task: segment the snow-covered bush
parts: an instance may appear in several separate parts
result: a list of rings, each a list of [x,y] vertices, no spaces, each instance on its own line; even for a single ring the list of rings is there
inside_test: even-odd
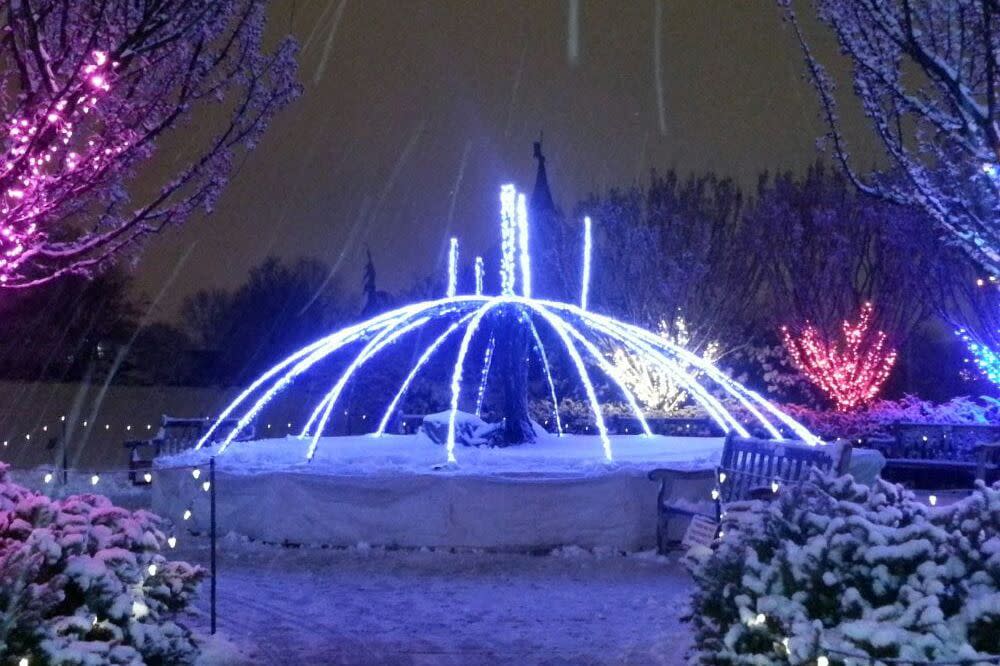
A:
[[[890,658],[927,662],[980,658],[1000,653],[1000,486],[988,487],[980,484],[968,498],[947,507],[929,508],[898,486],[879,481],[871,487],[854,484],[850,477],[814,476],[803,487],[783,489],[772,503],[754,503],[748,511],[724,526],[724,536],[715,552],[704,548],[690,557],[696,584],[690,618],[695,628],[695,657],[700,664],[805,664],[826,656],[830,664],[871,663]]]
[[[168,544],[160,518],[146,511],[130,511],[114,506],[106,497],[88,494],[52,499],[7,481],[7,466],[0,462],[0,654],[33,664],[89,665],[110,664],[190,664],[198,654],[189,631],[171,618],[187,605],[204,575],[204,569],[181,561],[170,561],[161,554]]]
[[[944,403],[935,403],[909,395],[899,400],[882,400],[872,403],[868,408],[847,413],[830,410],[819,410],[792,404],[782,405],[782,409],[816,434],[825,438],[851,438],[889,435],[889,427],[895,423],[908,423],[968,425],[1000,424],[1000,401],[988,396],[978,398],[958,397]]]

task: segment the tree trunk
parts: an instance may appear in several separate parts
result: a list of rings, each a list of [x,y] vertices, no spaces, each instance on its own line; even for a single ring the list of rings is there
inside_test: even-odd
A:
[[[503,385],[503,407],[504,429],[503,445],[507,446],[531,442],[535,441],[535,433],[530,420],[528,408],[528,377],[530,340],[529,329],[525,322],[520,321],[521,313],[517,307],[506,307],[500,316],[496,338],[495,359],[496,369],[500,371]]]

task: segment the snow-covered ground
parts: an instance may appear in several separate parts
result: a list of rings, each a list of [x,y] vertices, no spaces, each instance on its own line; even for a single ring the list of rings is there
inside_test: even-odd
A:
[[[291,549],[250,543],[231,537],[220,541],[219,600],[219,636],[208,642],[202,664],[492,664],[682,664],[690,638],[689,626],[680,622],[692,584],[680,564],[646,553],[628,556],[569,548],[547,556],[431,551],[390,551],[362,546],[348,549]],[[206,543],[189,537],[178,555],[207,564]],[[198,631],[208,633],[207,583],[192,624]]]

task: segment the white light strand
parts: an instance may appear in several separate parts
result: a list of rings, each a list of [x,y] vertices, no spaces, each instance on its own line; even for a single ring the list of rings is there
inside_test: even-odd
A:
[[[534,340],[543,364],[543,368],[547,381],[553,406],[553,414],[555,421],[558,435],[563,437],[563,431],[559,411],[559,405],[554,383],[545,349],[537,330],[530,316],[528,320]]]
[[[489,342],[485,351],[477,397],[475,413],[477,417],[481,416],[483,404],[492,362],[496,342],[495,337],[491,335]]]
[[[467,327],[463,336],[456,361],[453,370],[451,382],[451,401],[446,445],[448,462],[453,463],[457,461],[454,454],[455,442],[455,430],[465,358],[471,341],[482,320],[491,309],[502,303],[505,299],[501,297],[489,300],[477,310]]]
[[[307,460],[312,460],[315,454],[319,440],[339,397],[347,383],[360,366],[387,346],[404,335],[426,324],[431,318],[424,316],[404,326],[397,328],[381,339],[373,342],[360,353],[342,375],[327,397],[326,409],[316,426],[307,453]]]
[[[474,315],[468,314],[448,327],[432,344],[427,347],[411,370],[386,410],[380,423],[375,433],[375,437],[381,437],[384,433],[390,419],[395,411],[398,404],[419,372],[443,343],[464,323]]]
[[[458,261],[459,256],[458,239],[455,237],[451,237],[449,246],[448,265],[447,290],[446,296],[449,298],[456,296],[457,290],[457,283]]]
[[[501,294],[507,296],[514,294],[515,278],[516,232],[515,224],[516,190],[513,185],[504,185],[501,189],[500,197],[501,207]]]
[[[588,304],[591,269],[592,241],[592,224],[590,216],[584,216],[584,235],[582,265],[581,295],[580,302],[581,309],[587,310]]]
[[[480,297],[483,293],[484,287],[484,271],[485,271],[483,259],[481,256],[476,256],[474,265],[475,275],[475,294]]]

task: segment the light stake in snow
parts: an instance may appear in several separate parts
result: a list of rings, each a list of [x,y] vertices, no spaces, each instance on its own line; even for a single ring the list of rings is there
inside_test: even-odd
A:
[[[604,459],[614,460],[598,390],[611,392],[626,404],[646,436],[652,434],[640,403],[606,356],[608,344],[627,350],[630,355],[676,381],[722,430],[748,437],[749,431],[713,393],[713,389],[733,400],[775,440],[784,440],[783,427],[811,445],[819,442],[815,436],[768,401],[734,381],[707,360],[650,331],[587,310],[591,236],[589,217],[585,221],[583,281],[580,306],[533,297],[526,200],[509,184],[500,190],[501,259],[499,296],[483,294],[483,263],[477,256],[475,294],[460,295],[450,267],[457,266],[457,240],[449,267],[448,297],[406,305],[332,333],[296,351],[258,377],[223,410],[195,446],[198,450],[211,441],[220,441],[216,454],[223,454],[242,431],[250,426],[273,398],[303,374],[340,351],[351,349],[354,353],[315,408],[301,433],[312,438],[305,457],[312,460],[332,415],[347,414],[338,404],[350,380],[391,345],[413,337],[425,328],[447,324],[417,356],[375,427],[375,436],[382,436],[417,375],[445,348],[454,356],[448,387],[450,394],[445,450],[449,463],[456,463],[456,429],[458,410],[464,403],[480,411],[488,383],[494,376],[504,383],[504,420],[507,424],[528,421],[526,414],[512,412],[509,367],[526,363],[533,352],[540,360],[557,430],[562,431],[552,369],[552,354],[560,354],[573,371],[591,412],[592,421],[581,425],[584,431],[597,433]],[[465,391],[466,361],[471,352],[484,361],[475,375],[479,391]],[[498,355],[503,349],[505,372],[490,373],[494,344]],[[221,440],[213,437],[217,429],[233,418],[237,422]],[[521,274],[521,294],[515,293],[517,271]],[[552,336],[555,344],[544,344],[543,332]],[[594,369],[602,375],[600,383],[593,380]]]

